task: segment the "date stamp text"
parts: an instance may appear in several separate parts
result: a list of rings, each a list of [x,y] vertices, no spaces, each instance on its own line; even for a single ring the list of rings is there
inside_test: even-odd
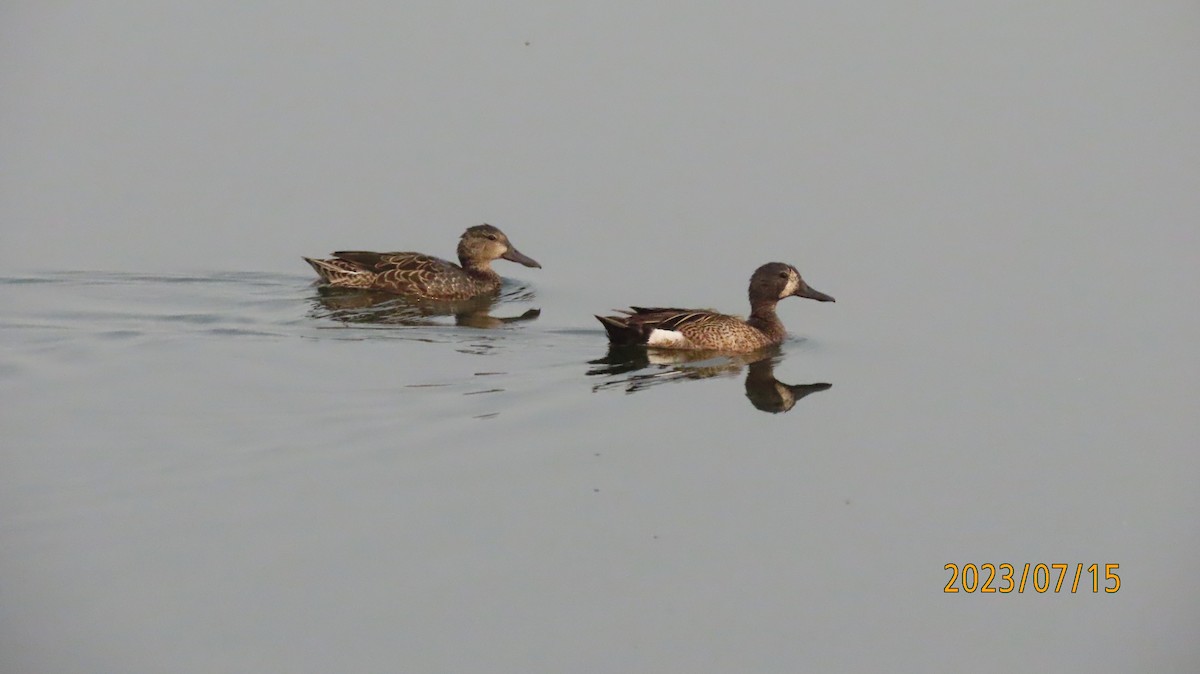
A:
[[[1121,587],[1118,563],[1098,564],[1040,563],[1036,564],[1026,563],[1022,566],[1005,563],[963,564],[947,563],[943,568],[951,574],[944,588],[944,593],[998,593],[1005,594],[1015,591],[1019,594],[1031,590],[1036,593],[1085,592],[1100,593],[1102,588],[1108,594],[1116,593]]]

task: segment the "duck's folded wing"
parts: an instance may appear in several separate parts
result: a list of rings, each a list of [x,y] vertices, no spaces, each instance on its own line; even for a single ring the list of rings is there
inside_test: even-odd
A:
[[[331,254],[336,258],[347,262],[364,270],[380,273],[390,270],[423,270],[437,265],[446,263],[438,258],[414,252],[388,252],[358,251],[338,251]]]
[[[629,307],[632,311],[629,315],[633,321],[651,328],[658,329],[676,331],[689,326],[699,326],[710,322],[723,315],[707,310],[654,307],[656,308],[636,307]]]

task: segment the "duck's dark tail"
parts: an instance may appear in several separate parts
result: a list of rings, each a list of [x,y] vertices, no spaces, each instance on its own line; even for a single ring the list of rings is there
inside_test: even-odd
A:
[[[615,345],[637,345],[646,343],[646,336],[639,326],[630,324],[626,317],[596,315],[595,317],[602,323],[608,335],[610,342]]]

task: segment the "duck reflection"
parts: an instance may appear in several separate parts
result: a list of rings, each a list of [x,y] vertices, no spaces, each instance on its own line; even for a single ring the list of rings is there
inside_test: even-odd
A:
[[[346,323],[413,326],[432,326],[445,324],[434,319],[443,316],[453,316],[456,326],[479,328],[497,328],[514,323],[534,320],[540,316],[540,309],[530,309],[519,315],[506,317],[492,316],[490,312],[497,303],[511,301],[525,301],[533,298],[534,293],[522,287],[497,295],[477,297],[465,300],[438,300],[418,299],[385,292],[322,285],[316,288],[317,295],[312,299],[313,305],[309,313],[311,318],[323,318]]]
[[[774,414],[789,411],[805,396],[832,388],[830,383],[785,384],[774,377],[774,367],[783,359],[778,347],[745,354],[730,354],[708,351],[670,351],[611,345],[605,357],[588,362],[596,366],[588,371],[588,375],[615,376],[619,378],[593,385],[593,391],[621,387],[628,393],[634,393],[655,385],[673,381],[706,379],[716,377],[736,376],[745,366],[747,372],[744,384],[746,397],[756,409]],[[639,371],[654,368],[650,373]]]

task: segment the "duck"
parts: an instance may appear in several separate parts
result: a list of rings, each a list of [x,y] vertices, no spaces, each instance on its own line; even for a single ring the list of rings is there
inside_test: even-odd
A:
[[[337,251],[331,254],[333,259],[302,258],[311,265],[323,282],[333,286],[383,291],[418,299],[441,300],[464,300],[498,293],[502,279],[491,267],[492,260],[503,259],[534,268],[542,268],[537,261],[519,252],[499,228],[486,223],[465,229],[456,248],[460,265],[433,256],[414,252]]]
[[[792,296],[811,299],[821,302],[835,302],[834,298],[809,286],[794,265],[778,262],[771,262],[758,267],[751,276],[748,291],[751,308],[750,318],[746,319],[709,310],[633,306],[626,310],[618,310],[619,316],[595,316],[604,327],[611,343],[615,345],[639,345],[663,349],[704,350],[734,353],[745,353],[780,344],[787,333],[776,312],[777,302]]]

